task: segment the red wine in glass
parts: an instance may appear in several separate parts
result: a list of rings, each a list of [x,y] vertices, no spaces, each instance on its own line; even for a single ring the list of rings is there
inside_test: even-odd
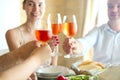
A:
[[[47,42],[52,38],[52,34],[50,30],[35,30],[35,33],[37,40],[41,41],[42,43],[46,43]]]

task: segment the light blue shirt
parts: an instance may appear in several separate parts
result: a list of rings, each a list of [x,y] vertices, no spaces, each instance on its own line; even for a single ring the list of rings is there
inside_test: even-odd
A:
[[[84,50],[83,48],[83,54],[87,53],[87,51],[93,47],[94,47],[94,53],[93,60],[96,61],[104,63],[119,64],[120,64],[120,32],[113,31],[109,26],[108,24],[104,24],[99,27],[97,27],[90,32],[83,38],[78,39],[78,41],[80,41],[83,45]]]

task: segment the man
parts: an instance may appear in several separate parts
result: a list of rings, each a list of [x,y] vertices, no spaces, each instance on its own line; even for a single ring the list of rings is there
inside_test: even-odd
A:
[[[119,50],[120,46],[120,0],[108,0],[107,4],[108,8],[108,15],[109,19],[108,23],[104,24],[99,27],[97,27],[94,29],[88,34],[84,37],[76,40],[72,38],[73,39],[65,39],[63,46],[64,51],[68,53],[69,53],[72,49],[74,53],[80,53],[78,54],[82,53],[80,54],[84,53],[83,54],[87,53],[87,51],[93,47],[94,47],[94,53],[93,60],[96,61],[104,63],[119,64],[120,64],[120,48]]]
[[[39,66],[46,63],[50,58],[51,49],[47,44],[43,46],[43,45],[41,46],[39,42],[35,41],[30,41],[32,42],[27,43],[19,48],[4,55],[0,56],[0,80],[24,80],[28,79],[29,76],[35,71],[36,71],[37,68],[39,68]]]

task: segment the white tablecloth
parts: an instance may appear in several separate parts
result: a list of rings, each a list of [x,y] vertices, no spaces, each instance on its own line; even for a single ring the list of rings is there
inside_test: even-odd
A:
[[[112,66],[110,67],[102,73],[100,75],[99,73],[100,80],[120,80],[120,65],[118,66]]]

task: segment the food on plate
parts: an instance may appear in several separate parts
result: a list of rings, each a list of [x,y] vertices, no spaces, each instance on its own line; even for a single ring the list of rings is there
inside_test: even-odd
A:
[[[106,70],[106,65],[103,64],[99,62],[93,61],[88,61],[80,62],[82,61],[79,61],[75,62],[72,66],[72,68],[77,75],[82,75],[80,74],[87,75],[92,75],[90,76],[94,75],[97,75],[101,73]]]
[[[73,69],[77,75],[88,75],[92,76],[92,75],[89,71],[83,70],[79,70],[81,71],[74,69]]]
[[[85,75],[74,75],[76,76],[72,76],[68,77],[68,80],[99,80],[98,77],[99,76],[95,76]]]
[[[81,70],[97,70],[104,69],[104,65],[102,63],[93,61],[86,61],[82,62],[82,63],[78,65],[78,68]]]
[[[93,76],[89,75],[71,75],[66,77],[62,75],[59,75],[57,78],[57,80],[99,80],[98,76],[97,75]]]

